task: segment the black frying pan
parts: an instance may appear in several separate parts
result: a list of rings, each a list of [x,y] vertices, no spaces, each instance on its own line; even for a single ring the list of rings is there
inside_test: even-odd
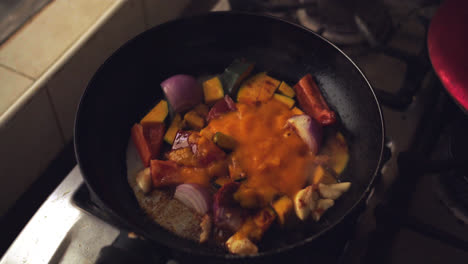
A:
[[[196,76],[219,73],[236,58],[243,57],[256,62],[256,68],[270,73],[277,78],[293,84],[307,73],[311,73],[316,79],[329,105],[338,113],[340,125],[350,146],[350,160],[342,179],[352,182],[352,188],[326,214],[324,219],[318,224],[305,225],[289,232],[269,232],[267,239],[260,246],[261,251],[258,257],[233,257],[242,260],[271,256],[311,242],[337,225],[366,195],[379,169],[383,152],[384,131],[382,115],[376,96],[363,74],[345,54],[325,39],[302,27],[269,16],[222,12],[168,22],[147,31],[127,43],[110,57],[95,74],[84,93],[77,113],[75,127],[75,149],[81,171],[89,188],[105,207],[134,231],[158,243],[181,252],[215,259],[234,258],[221,251],[180,238],[150,222],[139,207],[127,182],[125,155],[131,127],[162,97],[160,82],[173,74],[184,73]]]

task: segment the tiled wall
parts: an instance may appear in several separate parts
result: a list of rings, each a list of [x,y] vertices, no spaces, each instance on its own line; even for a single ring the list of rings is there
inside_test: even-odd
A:
[[[146,29],[179,16],[191,0],[166,1],[162,0],[129,0],[71,57],[31,99],[6,125],[0,127],[0,217],[12,204],[45,169],[68,141],[72,140],[74,115],[81,95],[92,75],[107,57],[125,42]],[[92,21],[110,5],[115,4],[114,0],[56,0],[54,4],[59,5],[47,7],[35,18],[38,22],[31,37],[24,37],[22,30],[0,48],[0,114],[27,89],[44,71],[52,63],[78,38]],[[8,48],[19,42],[34,60],[30,59],[18,49]],[[48,18],[58,14],[61,20],[60,24]],[[51,45],[61,45],[54,53],[47,49]],[[85,8],[93,1],[95,7],[91,11]],[[63,12],[64,7],[72,10],[74,12]]]

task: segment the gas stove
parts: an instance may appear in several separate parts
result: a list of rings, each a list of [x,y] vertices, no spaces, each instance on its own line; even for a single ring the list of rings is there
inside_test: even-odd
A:
[[[410,3],[396,0],[376,1],[348,1],[348,6],[340,5],[341,1],[301,0],[237,1],[221,0],[215,6],[213,11],[232,10],[266,13],[303,25],[332,40],[352,58],[363,71],[376,91],[384,113],[388,151],[387,160],[369,196],[352,221],[346,223],[311,248],[289,260],[299,264],[318,260],[325,263],[465,263],[468,258],[468,229],[466,225],[468,208],[468,177],[463,152],[468,145],[466,136],[468,118],[450,99],[432,71],[425,47],[427,30],[430,18],[438,6],[437,1],[414,1]],[[79,169],[75,167],[41,207],[3,257],[0,263],[17,263],[21,261],[64,263],[94,263],[99,256],[120,256],[121,250],[125,248],[156,263],[185,263],[168,249],[141,241],[94,203],[83,182]]]

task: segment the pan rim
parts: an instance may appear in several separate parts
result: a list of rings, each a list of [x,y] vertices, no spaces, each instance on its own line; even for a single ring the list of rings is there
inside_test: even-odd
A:
[[[265,14],[261,14],[248,12],[226,11],[217,11],[175,19],[153,27],[141,33],[129,40],[112,53],[102,64],[96,71],[88,83],[82,95],[75,115],[74,126],[74,137],[73,141],[76,159],[81,172],[87,186],[94,195],[97,200],[103,204],[110,213],[117,217],[127,225],[133,228],[138,232],[144,234],[152,240],[167,247],[172,248],[162,241],[153,238],[146,232],[140,228],[136,227],[124,218],[120,216],[99,197],[93,187],[88,183],[87,176],[81,162],[78,140],[79,136],[78,128],[83,102],[87,95],[91,86],[101,71],[109,62],[113,58],[128,46],[137,41],[150,32],[181,22],[202,17],[229,16],[250,16],[259,17],[263,19],[269,19],[275,22],[287,23],[291,26],[304,30],[308,33],[314,35],[332,47],[347,59],[361,75],[370,90],[375,101],[380,119],[381,127],[381,135],[379,157],[376,167],[365,190],[349,209],[344,212],[342,216],[338,218],[320,231],[306,238],[289,245],[274,249],[260,252],[254,255],[240,256],[239,255],[210,253],[198,251],[182,247],[175,249],[188,254],[195,254],[204,257],[210,257],[221,258],[229,260],[244,260],[261,258],[283,253],[302,246],[322,236],[339,224],[349,215],[350,215],[369,193],[382,166],[383,157],[385,142],[385,127],[383,113],[378,99],[372,86],[362,71],[350,57],[334,44],[330,41],[307,28],[301,25],[290,22],[280,18]]]

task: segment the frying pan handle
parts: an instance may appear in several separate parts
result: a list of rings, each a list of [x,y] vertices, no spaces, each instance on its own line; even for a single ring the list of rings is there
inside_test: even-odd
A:
[[[121,231],[119,235],[112,244],[101,249],[96,264],[108,264],[141,263],[167,263],[168,257],[163,254],[168,250],[161,248],[155,248],[155,246],[147,241],[131,235],[125,231]]]

